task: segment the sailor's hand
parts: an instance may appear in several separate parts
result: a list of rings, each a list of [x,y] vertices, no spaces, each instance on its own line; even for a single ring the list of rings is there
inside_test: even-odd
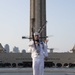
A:
[[[46,38],[45,43],[48,43],[49,40],[47,39]]]
[[[46,62],[48,59],[48,57],[45,57]]]

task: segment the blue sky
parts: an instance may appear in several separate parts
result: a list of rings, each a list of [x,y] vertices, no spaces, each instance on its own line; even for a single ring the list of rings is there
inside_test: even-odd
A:
[[[74,35],[75,29],[75,0],[45,0],[47,1],[46,4],[46,8],[47,12],[46,10],[47,17],[46,15],[47,19],[47,35],[52,35],[54,36],[47,39],[49,39],[48,46],[49,47],[55,48],[55,50],[53,51],[57,52],[55,51],[61,52],[68,51],[74,46],[75,42],[75,33]],[[29,40],[24,40],[21,38],[23,35],[27,35],[28,37],[29,33],[29,26],[30,22],[29,20],[30,14],[30,10],[29,8],[30,4],[30,0],[0,0],[0,41],[4,47],[5,44],[9,44],[11,50],[11,52],[14,46],[20,47],[19,48],[21,52],[22,49],[26,49],[27,51],[28,45]]]

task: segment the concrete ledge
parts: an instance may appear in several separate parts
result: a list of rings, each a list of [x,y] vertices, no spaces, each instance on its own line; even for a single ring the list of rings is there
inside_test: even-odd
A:
[[[0,73],[32,73],[32,68],[0,68]],[[44,71],[46,73],[75,73],[75,69],[70,69],[58,68],[45,68]]]

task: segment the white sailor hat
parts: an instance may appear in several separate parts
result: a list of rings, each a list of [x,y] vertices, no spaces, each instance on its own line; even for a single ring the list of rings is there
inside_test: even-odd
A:
[[[37,35],[39,36],[39,34],[40,33],[36,32],[35,31],[34,36]]]

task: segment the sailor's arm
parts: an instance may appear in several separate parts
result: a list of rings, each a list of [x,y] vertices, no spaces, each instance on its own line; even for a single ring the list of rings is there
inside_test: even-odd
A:
[[[48,57],[47,45],[47,44],[44,43],[44,51],[45,57]]]
[[[30,47],[28,47],[28,52],[32,52],[32,48]]]
[[[48,59],[48,53],[47,48],[47,44],[44,44],[44,48],[45,54],[44,53],[45,57],[46,62]]]
[[[34,41],[30,41],[28,49],[28,52],[32,52],[33,42]]]

